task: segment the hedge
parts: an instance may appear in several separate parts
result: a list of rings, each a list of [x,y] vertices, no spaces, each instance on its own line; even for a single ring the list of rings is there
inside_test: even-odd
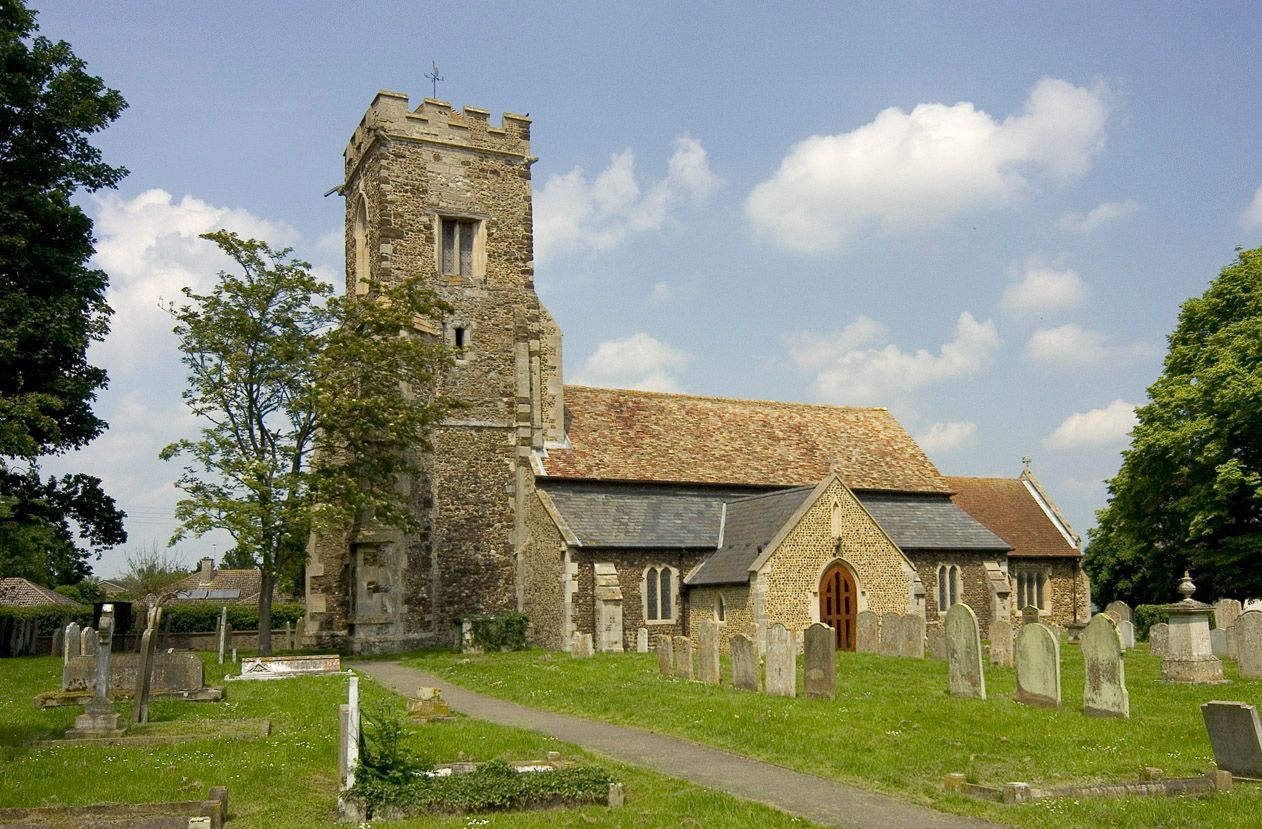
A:
[[[164,606],[162,628],[175,633],[202,633],[216,631],[223,605],[212,601],[181,602]],[[235,631],[258,630],[258,607],[254,605],[227,605],[228,621]],[[286,621],[296,624],[304,615],[306,609],[301,603],[277,603],[272,606],[272,629],[283,628]],[[133,627],[142,626],[147,614],[147,607],[137,604],[133,609]]]
[[[12,618],[18,620],[37,620],[37,635],[52,635],[56,629],[75,621],[81,625],[91,625],[93,612],[91,607],[83,606],[76,608],[63,605],[45,605],[36,607],[14,607],[0,606],[0,618]]]

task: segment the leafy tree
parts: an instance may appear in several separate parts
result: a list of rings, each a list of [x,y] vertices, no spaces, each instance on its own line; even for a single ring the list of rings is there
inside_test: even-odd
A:
[[[89,577],[73,584],[65,584],[55,587],[56,592],[84,605],[92,605],[97,602],[103,602],[106,597],[98,579]]]
[[[205,235],[236,263],[240,274],[222,272],[212,292],[202,295],[185,288],[186,305],[171,308],[190,381],[183,399],[207,423],[197,440],[181,440],[163,449],[164,460],[184,454],[191,459],[177,484],[188,495],[176,507],[181,526],[175,538],[221,528],[235,539],[234,560],[251,560],[261,568],[259,652],[270,653],[272,590],[277,581],[292,577],[303,564],[311,527],[349,526],[366,514],[381,523],[406,526],[413,520],[396,485],[398,475],[416,470],[416,452],[426,447],[429,429],[448,409],[447,402],[407,391],[431,388],[434,375],[451,358],[445,344],[414,333],[416,319],[438,319],[448,310],[413,279],[389,287],[375,286],[372,299],[332,296],[332,288],[312,275],[308,263],[292,258],[290,249],[276,250],[265,243],[222,231]],[[318,434],[322,442],[322,462],[311,465]]]
[[[132,552],[125,553],[125,570],[120,580],[127,589],[129,595],[136,599],[143,599],[148,596],[161,595],[172,585],[187,576],[190,573],[180,558],[152,544]]]
[[[88,139],[116,119],[126,105],[120,94],[87,72],[68,44],[36,36],[35,14],[17,0],[0,0],[0,523],[0,574],[24,574],[42,581],[82,578],[91,550],[78,547],[64,517],[71,514],[92,547],[111,546],[124,540],[122,514],[102,491],[99,480],[85,475],[40,479],[37,458],[84,446],[107,427],[91,410],[98,390],[106,386],[106,372],[87,363],[87,347],[106,336],[110,311],[105,300],[107,274],[86,264],[93,252],[92,223],[70,199],[76,191],[113,187],[127,171],[105,164]],[[46,544],[50,561],[46,568],[32,567],[33,556]]]
[[[1099,526],[1092,532],[1085,565],[1103,601],[1118,597],[1137,602],[1173,601],[1175,583],[1185,568],[1193,571],[1201,597],[1231,595],[1243,597],[1262,595],[1262,249],[1237,250],[1237,260],[1222,270],[1203,295],[1185,301],[1170,341],[1162,375],[1148,390],[1149,402],[1137,410],[1138,423],[1118,474],[1109,482],[1110,502],[1098,515]]]

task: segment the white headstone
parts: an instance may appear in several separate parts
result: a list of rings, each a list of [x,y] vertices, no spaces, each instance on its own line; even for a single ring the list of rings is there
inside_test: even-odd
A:
[[[1136,644],[1135,629],[1133,622],[1126,620],[1118,621],[1118,631],[1123,643],[1123,647],[1128,650],[1134,649]]]
[[[647,653],[649,650],[649,636],[647,628],[642,627],[637,629],[636,640],[636,648],[638,653]]]

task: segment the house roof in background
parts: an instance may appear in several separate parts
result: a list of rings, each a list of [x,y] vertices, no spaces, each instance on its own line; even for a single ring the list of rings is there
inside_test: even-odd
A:
[[[1080,550],[1068,540],[1062,530],[1072,535],[1072,530],[1055,519],[1055,507],[1048,502],[1046,511],[1040,502],[1041,490],[1023,478],[1010,479],[951,476],[946,479],[955,491],[951,500],[1012,546],[1009,558],[1036,557],[1080,557]]]
[[[69,609],[84,609],[86,606],[45,587],[36,584],[24,578],[16,577],[0,578],[0,606],[17,607],[63,606]]]
[[[218,569],[208,578],[205,570],[198,570],[171,586],[170,590],[176,591],[175,601],[213,601],[228,604],[257,604],[261,590],[261,571],[256,568],[249,569]]]

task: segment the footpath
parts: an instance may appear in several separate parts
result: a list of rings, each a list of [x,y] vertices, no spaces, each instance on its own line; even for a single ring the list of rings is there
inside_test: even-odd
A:
[[[747,800],[762,803],[822,825],[858,829],[977,829],[996,825],[979,819],[946,814],[861,788],[799,772],[671,736],[531,708],[466,690],[415,668],[389,662],[369,661],[349,664],[352,669],[372,677],[399,694],[410,695],[420,686],[438,687],[451,708],[472,717],[503,725],[536,731],[608,757]]]

